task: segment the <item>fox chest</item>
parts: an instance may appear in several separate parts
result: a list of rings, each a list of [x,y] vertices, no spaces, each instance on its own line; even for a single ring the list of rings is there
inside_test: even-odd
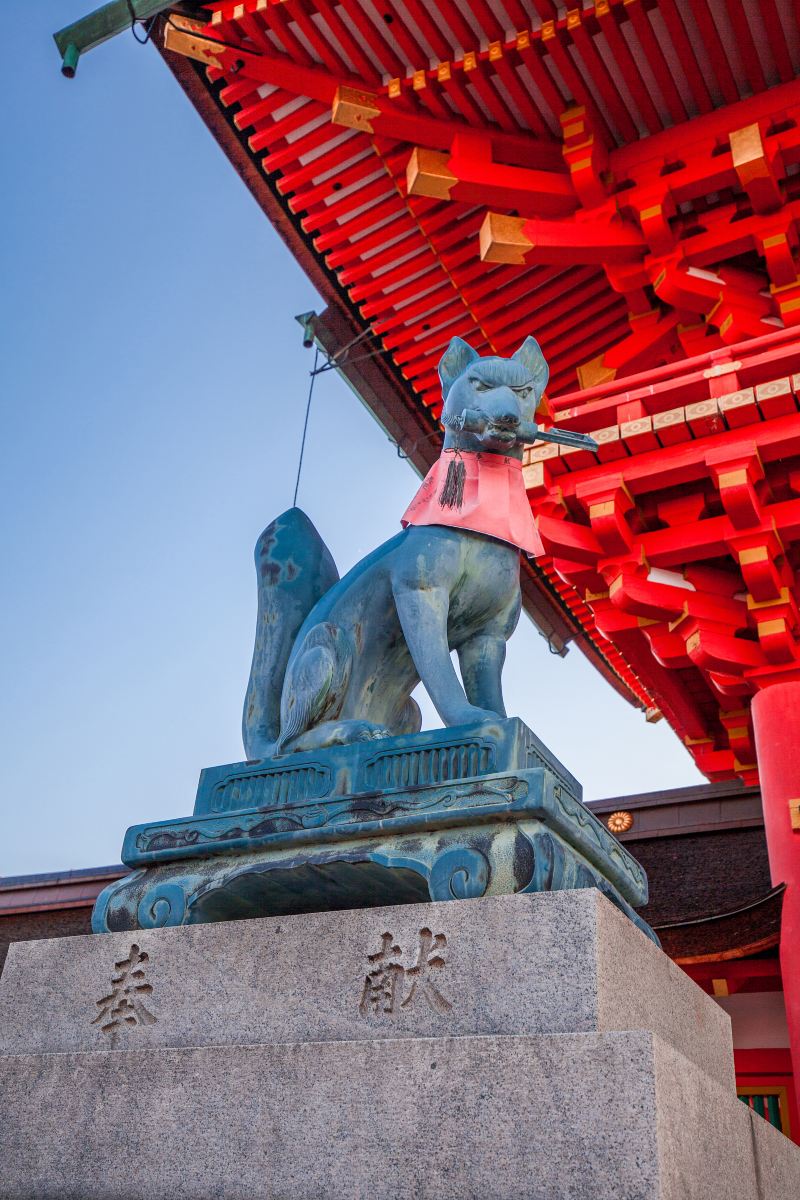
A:
[[[472,540],[466,554],[462,571],[451,585],[448,627],[452,633],[470,633],[479,628],[493,617],[512,606],[519,591],[519,552],[515,547],[486,538]]]

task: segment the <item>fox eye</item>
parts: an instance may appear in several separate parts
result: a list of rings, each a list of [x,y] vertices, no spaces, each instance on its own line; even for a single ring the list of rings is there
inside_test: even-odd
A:
[[[471,380],[473,386],[477,391],[482,392],[489,390],[489,385],[485,383],[477,378],[473,377]]]
[[[518,394],[522,400],[526,399],[530,394],[532,389],[529,387],[518,390]]]

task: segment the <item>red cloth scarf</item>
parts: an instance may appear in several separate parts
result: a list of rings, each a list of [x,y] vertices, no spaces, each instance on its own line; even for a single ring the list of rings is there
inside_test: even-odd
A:
[[[522,464],[518,459],[497,454],[460,451],[466,473],[461,507],[450,507],[439,503],[454,450],[446,450],[431,468],[402,518],[402,525],[437,525],[467,529],[510,543],[530,556],[541,555],[544,550],[528,500],[522,475]]]

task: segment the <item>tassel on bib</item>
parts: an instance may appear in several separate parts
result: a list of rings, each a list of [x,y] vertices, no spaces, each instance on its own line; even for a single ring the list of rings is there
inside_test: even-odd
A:
[[[448,465],[445,482],[439,497],[439,503],[441,507],[456,508],[461,509],[463,503],[466,472],[465,465],[460,453],[457,449]]]

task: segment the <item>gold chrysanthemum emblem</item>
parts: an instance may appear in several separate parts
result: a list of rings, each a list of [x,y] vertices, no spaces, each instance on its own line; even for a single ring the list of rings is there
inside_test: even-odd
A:
[[[615,834],[620,834],[629,831],[633,825],[633,815],[627,811],[616,811],[607,817],[607,826],[610,831]]]

